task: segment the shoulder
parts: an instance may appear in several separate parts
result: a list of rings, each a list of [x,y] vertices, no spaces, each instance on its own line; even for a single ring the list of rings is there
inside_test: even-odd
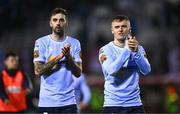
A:
[[[99,49],[99,54],[106,52],[110,52],[109,51],[112,45],[111,46],[111,42],[109,42],[109,43],[105,45]]]
[[[138,50],[143,51],[144,51],[144,49],[142,45],[138,45]]]
[[[49,41],[49,35],[47,35],[42,37],[41,37],[36,40],[36,43],[44,43]]]
[[[77,44],[81,43],[80,42],[79,40],[73,37],[69,36],[67,36],[69,41],[72,43]]]

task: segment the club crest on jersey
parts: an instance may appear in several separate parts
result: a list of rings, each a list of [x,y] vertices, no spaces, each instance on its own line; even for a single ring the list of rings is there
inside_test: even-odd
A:
[[[107,60],[107,56],[106,55],[102,55],[100,58],[101,63],[102,63]]]
[[[39,50],[35,50],[34,53],[34,58],[38,58],[39,56]]]

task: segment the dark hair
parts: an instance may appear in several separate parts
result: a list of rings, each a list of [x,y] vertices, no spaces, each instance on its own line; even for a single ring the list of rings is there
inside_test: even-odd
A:
[[[5,60],[10,57],[17,57],[18,55],[14,52],[7,52],[5,55]]]
[[[67,19],[68,15],[68,14],[66,10],[62,8],[56,8],[51,11],[51,16],[55,15],[59,13],[64,14]]]
[[[130,21],[128,17],[124,15],[116,15],[113,19],[112,17],[112,22],[116,20],[116,21],[120,21],[120,22],[124,20]]]

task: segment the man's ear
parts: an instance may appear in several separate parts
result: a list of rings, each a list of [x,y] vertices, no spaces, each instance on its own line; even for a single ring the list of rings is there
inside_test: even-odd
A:
[[[52,22],[50,20],[49,23],[50,27],[52,27]]]
[[[111,26],[111,33],[114,34],[114,32]]]
[[[129,33],[131,36],[131,27],[130,27],[128,35]]]

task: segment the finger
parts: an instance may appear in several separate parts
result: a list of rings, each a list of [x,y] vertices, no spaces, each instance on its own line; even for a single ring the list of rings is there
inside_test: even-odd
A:
[[[139,43],[135,42],[128,42],[128,45],[137,45]]]
[[[136,44],[137,46],[138,42],[136,41],[129,41],[128,44]]]
[[[135,36],[133,39],[129,39],[129,41],[136,41],[137,42],[137,40],[135,38]]]
[[[70,46],[65,46],[64,48],[68,50],[70,50]]]
[[[129,44],[129,48],[136,48],[138,46],[130,45]]]
[[[67,52],[71,49],[69,47],[68,47],[61,48],[65,51]]]
[[[135,43],[128,43],[128,46],[132,45],[137,46],[137,44]]]
[[[137,46],[139,44],[135,43],[128,43],[128,45],[132,45]]]
[[[128,42],[128,44],[137,44],[137,42]]]
[[[64,48],[62,48],[62,53],[65,54],[67,53],[67,50]]]
[[[137,44],[137,42],[135,41],[130,41],[127,43],[132,44]]]

